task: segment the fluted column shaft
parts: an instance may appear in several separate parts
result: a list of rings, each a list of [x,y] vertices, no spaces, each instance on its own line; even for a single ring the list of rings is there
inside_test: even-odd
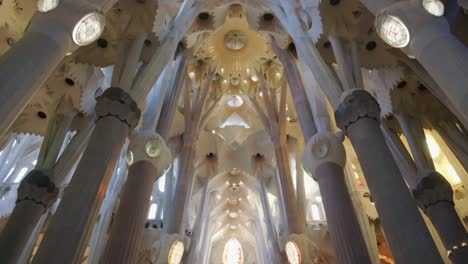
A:
[[[320,188],[330,233],[337,258],[337,263],[348,264],[354,263],[357,264],[371,263],[370,257],[368,253],[366,245],[348,192],[344,178],[343,168],[334,163],[325,163],[317,168],[315,175],[318,181]]]
[[[120,196],[120,201],[114,223],[113,223],[104,255],[100,263],[118,264],[116,263],[129,264],[136,263],[137,255],[143,231],[149,205],[151,193],[153,188],[153,184],[156,177],[156,168],[149,161],[141,160],[130,166],[128,173],[127,180]]]
[[[413,195],[419,206],[430,219],[441,239],[448,253],[449,259],[455,264],[459,264],[468,263],[468,235],[464,226],[454,207],[453,196],[453,191],[449,182],[438,172],[432,171],[425,177],[420,182],[413,191]]]
[[[129,152],[135,161],[129,168],[127,179],[120,196],[120,202],[111,229],[106,248],[100,263],[107,263],[114,264],[118,263],[127,264],[131,264],[136,263],[140,247],[140,242],[142,237],[154,183],[162,174],[162,172],[168,165],[171,161],[171,156],[169,150],[160,136],[151,130],[141,130],[132,140],[129,147]]]
[[[16,205],[9,219],[0,236],[0,251],[2,258],[2,263],[9,264],[16,264],[20,259],[24,249],[28,242],[41,217],[55,201],[58,195],[58,190],[53,182],[51,182],[47,174],[39,170],[32,170],[22,182],[18,190],[18,196]]]
[[[436,227],[442,241],[450,251],[449,259],[454,263],[467,263],[468,255],[468,240],[464,225],[462,224],[452,203],[446,202],[440,202],[427,209],[426,213],[435,227]],[[454,247],[458,247],[458,249],[454,249]]]
[[[337,263],[344,264],[346,263],[359,264],[371,263],[371,261],[363,235],[346,185],[343,168],[346,162],[346,155],[344,147],[339,138],[330,132],[320,132],[310,139],[305,149],[303,157],[305,164],[312,172],[319,185],[330,233],[335,251]],[[353,244],[348,242],[353,240]]]
[[[337,123],[350,139],[356,153],[381,220],[390,247],[397,263],[443,263],[433,240],[402,177],[387,145],[379,127],[380,113],[379,105],[368,92],[361,90],[355,90],[346,96],[335,113]]]
[[[136,104],[129,95],[119,88],[109,88],[98,99],[96,107],[96,126],[92,134],[88,145],[76,169],[73,177],[62,198],[60,205],[55,214],[33,261],[34,264],[49,264],[80,263],[96,216],[103,199],[114,168],[126,138],[139,121],[140,113]]]
[[[417,167],[419,177],[424,177],[420,181],[416,174],[411,176],[418,179],[418,185],[409,187],[413,190],[413,195],[417,202],[419,207],[425,212],[433,224],[443,243],[447,250],[451,250],[454,252],[448,256],[454,264],[468,263],[468,248],[459,249],[453,250],[454,246],[459,246],[463,243],[468,243],[468,237],[463,224],[454,207],[453,196],[453,191],[451,185],[442,175],[435,171],[435,167],[432,159],[421,122],[417,119],[413,118],[403,112],[396,115],[407,139]]]

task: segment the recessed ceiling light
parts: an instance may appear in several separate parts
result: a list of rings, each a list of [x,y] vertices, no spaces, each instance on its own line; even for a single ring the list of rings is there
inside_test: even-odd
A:
[[[389,45],[396,48],[401,48],[405,47],[409,44],[410,40],[410,34],[408,29],[404,22],[397,17],[388,15],[386,15],[380,18],[380,27],[379,34],[382,39]]]
[[[442,16],[444,13],[444,4],[439,0],[423,0],[423,6],[426,11],[430,14],[438,17]]]
[[[104,29],[104,23],[105,19],[103,15],[99,13],[94,12],[86,15],[76,24],[72,34],[73,40],[77,45],[84,46],[89,44],[97,40],[102,33]]]

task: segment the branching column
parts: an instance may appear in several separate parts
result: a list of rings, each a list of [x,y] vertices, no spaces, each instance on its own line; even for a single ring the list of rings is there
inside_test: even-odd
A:
[[[287,226],[288,234],[302,234],[305,230],[305,224],[303,220],[301,221],[298,209],[291,171],[287,154],[286,141],[287,137],[285,124],[286,120],[286,97],[287,87],[285,81],[282,85],[279,103],[274,90],[269,87],[263,75],[257,72],[259,77],[263,100],[267,114],[265,114],[258,103],[255,98],[251,99],[262,122],[265,128],[269,134],[274,145],[278,173],[277,177],[282,200],[283,200],[286,213]]]
[[[376,100],[367,92],[363,90],[352,90],[344,99],[335,113],[337,124],[348,136],[355,150],[384,228],[387,240],[397,263],[443,263],[441,258],[429,232],[406,185],[387,145],[380,129],[380,109]]]
[[[293,55],[277,48],[275,50],[284,67],[288,80],[291,92],[296,108],[305,140],[309,140],[304,153],[304,164],[313,174],[318,182],[322,197],[330,231],[338,263],[371,263],[365,242],[346,185],[343,169],[346,159],[346,154],[343,146],[337,137],[330,132],[322,132],[317,135],[317,128],[315,125],[303,83],[296,63]],[[353,239],[354,243],[348,243]]]
[[[129,168],[127,180],[120,196],[120,201],[110,233],[105,252],[100,263],[118,264],[116,263],[129,264],[136,263],[137,257],[140,247],[140,243],[150,202],[150,198],[154,183],[161,175],[170,162],[170,153],[162,138],[154,132],[147,131],[145,132],[140,132],[138,136],[131,141],[130,150],[134,159],[133,163]]]
[[[2,254],[2,263],[9,264],[16,264],[20,258],[23,251],[39,220],[42,216],[53,204],[56,200],[58,195],[58,189],[50,179],[48,172],[39,170],[32,170],[22,182],[18,190],[18,195],[16,205],[11,215],[7,224],[1,234],[0,241],[0,247]]]
[[[71,0],[63,0],[54,11],[45,13],[37,12],[32,19],[30,27],[23,37],[5,54],[0,59],[0,100],[0,138],[7,130],[27,104],[34,94],[45,82],[68,52],[72,51],[76,46],[73,42],[72,37],[72,33],[77,23],[86,15],[97,10],[105,12],[110,8],[115,1],[111,0],[98,0],[82,2]]]
[[[186,94],[184,96],[184,113],[185,129],[180,162],[176,186],[174,196],[175,201],[169,213],[168,219],[166,233],[171,234],[178,234],[183,230],[181,230],[184,219],[184,213],[188,200],[191,196],[193,186],[194,176],[193,170],[194,164],[195,144],[198,137],[202,115],[213,76],[213,72],[210,72],[205,78],[202,89],[199,93],[195,93],[192,99],[190,95],[190,85],[187,86]]]
[[[447,21],[444,17],[437,17],[430,14],[424,9],[420,1],[395,1],[396,3],[381,10],[376,15],[377,19],[390,15],[399,18],[405,25],[408,28],[410,41],[404,51],[416,57],[421,64],[434,79],[443,90],[447,96],[464,120],[468,120],[468,104],[466,104],[466,98],[468,98],[468,92],[466,88],[468,81],[468,48],[451,33],[450,27]],[[374,2],[382,2],[382,0],[377,0]],[[367,5],[368,1],[362,1]]]
[[[399,112],[396,116],[408,142],[415,161],[419,176],[424,178],[413,188],[413,195],[419,206],[430,219],[437,231],[443,243],[447,250],[449,258],[456,264],[468,263],[468,238],[466,230],[455,209],[453,199],[453,191],[451,185],[441,174],[436,171],[426,140],[421,122],[417,119],[411,117],[407,114]]]
[[[68,159],[76,161],[77,157],[81,152],[79,148],[75,148],[77,140],[84,143],[86,137],[83,138],[82,133],[89,133],[89,128],[82,129],[77,136],[73,144],[69,144],[64,152],[58,161],[56,161],[72,121],[77,113],[69,108],[69,102],[63,102],[54,110],[54,114],[50,119],[37,161],[36,167],[22,181],[18,190],[18,195],[15,208],[9,218],[7,223],[0,236],[0,249],[3,263],[10,263],[15,264],[19,262],[22,255],[29,254],[24,252],[29,240],[34,240],[35,229],[42,226],[41,218],[54,203],[57,199],[58,193],[63,180],[62,175],[68,173],[72,166],[70,162],[64,163],[64,159]],[[70,151],[70,147],[73,148],[73,155]]]
[[[90,141],[75,172],[73,177],[51,222],[43,240],[33,261],[36,264],[44,263],[51,264],[76,263],[80,262],[99,207],[103,199],[114,168],[122,147],[127,137],[137,124],[140,116],[140,112],[135,102],[126,92],[119,88],[108,88],[98,99],[96,107],[96,126],[91,136]]]
[[[436,130],[461,164],[464,167],[465,171],[468,171],[468,135],[462,132],[456,124],[454,120],[443,120],[436,122],[432,122],[432,124]]]
[[[316,179],[318,181],[328,222],[330,233],[337,258],[337,263],[371,263],[370,258],[359,223],[352,204],[346,184],[343,169],[346,162],[346,155],[343,144],[339,138],[332,133],[321,132],[312,137],[308,143],[304,153],[304,160]],[[349,243],[352,239],[353,243]]]

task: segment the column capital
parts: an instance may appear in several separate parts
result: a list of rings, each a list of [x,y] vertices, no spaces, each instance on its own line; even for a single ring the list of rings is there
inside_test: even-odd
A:
[[[47,171],[38,169],[34,169],[23,179],[18,189],[18,195],[16,203],[29,200],[43,207],[45,211],[53,205],[56,200],[58,196],[59,190],[56,186],[51,180]]]
[[[344,167],[346,160],[346,153],[344,147],[342,143],[342,138],[330,132],[319,132],[309,139],[303,154],[303,158],[304,166],[315,175],[316,169],[323,164],[328,163],[334,163],[341,167]]]
[[[136,102],[132,98],[127,92],[120,88],[116,87],[111,87],[105,91],[102,95],[97,98],[96,110],[96,121],[106,117],[112,116],[118,119],[122,122],[127,124],[131,132],[137,125],[138,125],[141,113]]]
[[[129,154],[131,158],[131,163],[134,164],[140,161],[145,161],[151,163],[155,168],[159,172],[155,175],[160,175],[163,170],[167,168],[172,160],[171,152],[167,146],[164,140],[160,135],[153,131],[145,130],[147,131],[138,131],[135,137],[132,138],[129,147]]]
[[[432,206],[438,203],[442,202],[446,202],[454,205],[453,198],[453,192],[452,188],[450,184],[441,174],[436,171],[430,171],[426,177],[425,176],[412,192],[414,197],[417,202],[418,206],[425,212]]]
[[[380,107],[378,103],[372,95],[368,92],[364,90],[359,89],[350,90],[349,94],[344,94],[342,101],[338,108],[335,112],[335,116],[336,122],[339,128],[347,135],[347,130],[349,126],[364,118],[372,119],[379,123],[380,123]]]

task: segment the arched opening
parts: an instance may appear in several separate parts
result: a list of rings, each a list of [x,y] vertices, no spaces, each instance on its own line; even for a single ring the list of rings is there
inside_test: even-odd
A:
[[[233,239],[229,239],[224,248],[223,259],[223,264],[243,264],[244,262],[244,256],[241,244],[240,243],[236,238],[231,238]]]

